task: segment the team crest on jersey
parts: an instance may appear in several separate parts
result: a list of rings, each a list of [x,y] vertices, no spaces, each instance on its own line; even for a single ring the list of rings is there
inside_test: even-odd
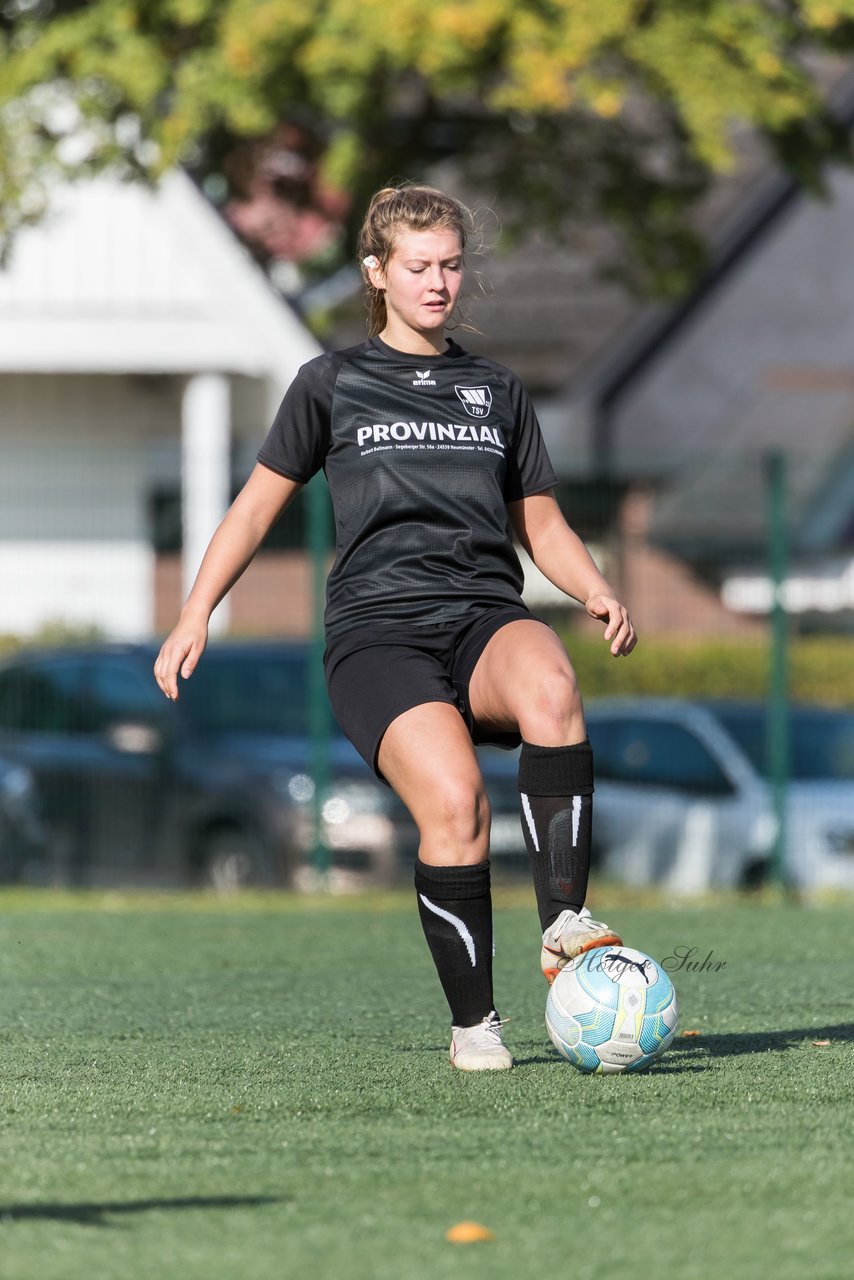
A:
[[[491,389],[487,386],[463,386],[455,385],[455,392],[469,415],[478,418],[485,418],[488,414],[492,404]]]

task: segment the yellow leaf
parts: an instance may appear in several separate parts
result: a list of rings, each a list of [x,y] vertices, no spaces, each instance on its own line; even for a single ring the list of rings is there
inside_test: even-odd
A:
[[[756,57],[756,66],[760,73],[767,78],[773,78],[779,75],[782,69],[782,65],[779,58],[772,52],[768,51],[763,51]]]
[[[450,1228],[445,1234],[445,1239],[451,1243],[471,1243],[495,1240],[493,1232],[479,1223],[468,1221],[463,1221]]]
[[[619,114],[623,104],[621,96],[613,90],[605,90],[595,96],[592,104],[597,114],[604,118],[612,118]]]

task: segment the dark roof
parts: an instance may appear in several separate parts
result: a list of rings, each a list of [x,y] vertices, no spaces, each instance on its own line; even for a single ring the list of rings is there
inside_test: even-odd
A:
[[[689,316],[699,309],[715,289],[736,270],[781,215],[805,192],[795,177],[772,164],[754,134],[745,131],[739,147],[741,159],[737,172],[717,182],[699,213],[698,224],[707,235],[710,252],[709,267],[690,294],[673,307],[657,309],[633,341],[615,355],[600,390],[599,403],[606,415],[626,392],[634,376],[659,355]],[[849,59],[839,64],[831,62],[815,67],[818,82],[824,86],[830,111],[845,128],[854,129],[854,72]]]
[[[605,274],[605,264],[619,268],[619,249],[612,234],[604,226],[571,229],[564,241],[552,241],[534,230],[527,238],[505,245],[499,237],[493,250],[469,262],[468,315],[477,332],[459,330],[455,336],[468,349],[485,354],[513,368],[535,396],[553,397],[574,393],[583,382],[611,376],[608,371],[630,361],[637,341],[645,352],[647,337],[680,313],[680,308],[667,304],[652,304]],[[739,162],[733,172],[719,177],[696,213],[696,226],[709,241],[712,260],[716,262],[740,229],[746,205],[753,211],[759,189],[763,206],[769,182],[780,183],[764,144],[752,132],[742,131],[733,139]],[[341,348],[362,340],[365,335],[365,311],[360,299],[352,298],[332,309],[332,327],[323,339],[328,347]],[[472,270],[481,277],[482,287],[470,284]]]

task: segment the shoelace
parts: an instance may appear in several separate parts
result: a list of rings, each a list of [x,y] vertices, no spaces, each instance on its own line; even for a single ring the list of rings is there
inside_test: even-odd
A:
[[[603,922],[593,919],[587,908],[583,908],[576,914],[576,923],[580,924],[589,929],[608,929],[609,927]]]
[[[488,1034],[491,1040],[499,1044],[501,1043],[501,1029],[512,1020],[508,1018],[503,1019],[487,1017],[482,1020],[481,1029],[484,1034]]]
[[[593,919],[587,908],[582,908],[575,916],[575,924],[582,926],[590,931],[609,930],[609,926],[603,922]],[[559,925],[559,921],[555,921],[544,935],[544,942],[547,938],[550,942],[558,943],[563,927]]]
[[[591,929],[608,929],[609,927],[603,922],[594,919],[588,915],[582,917],[579,913],[579,923],[583,923],[584,927]]]

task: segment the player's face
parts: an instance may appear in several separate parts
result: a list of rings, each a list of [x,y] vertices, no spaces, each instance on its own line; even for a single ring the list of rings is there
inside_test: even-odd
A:
[[[391,335],[409,330],[429,338],[440,334],[455,308],[463,280],[463,258],[458,233],[445,229],[420,231],[404,230],[399,233],[384,272],[379,269],[379,282],[385,290],[388,319],[387,332]]]

